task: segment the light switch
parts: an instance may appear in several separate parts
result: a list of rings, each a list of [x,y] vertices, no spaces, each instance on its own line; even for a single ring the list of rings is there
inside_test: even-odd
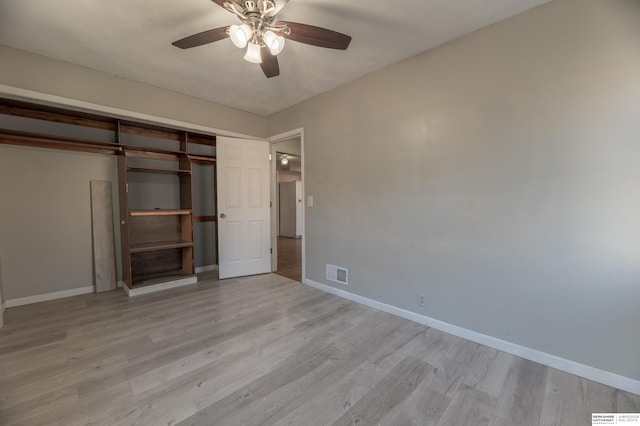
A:
[[[313,196],[308,196],[307,199],[307,207],[313,207]]]

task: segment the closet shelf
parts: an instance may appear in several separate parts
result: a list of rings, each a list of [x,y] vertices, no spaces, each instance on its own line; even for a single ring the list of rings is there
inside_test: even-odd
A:
[[[127,169],[131,172],[146,172],[150,173],[169,174],[175,174],[182,175],[191,174],[191,170],[180,169],[158,168],[149,167],[135,166],[128,166]]]
[[[194,242],[184,241],[161,241],[157,242],[130,244],[130,253],[138,253],[163,250],[179,248],[192,247]]]
[[[181,215],[187,215],[191,214],[191,210],[183,209],[156,209],[152,210],[133,210],[129,211],[129,215],[133,217],[148,216],[158,216]]]

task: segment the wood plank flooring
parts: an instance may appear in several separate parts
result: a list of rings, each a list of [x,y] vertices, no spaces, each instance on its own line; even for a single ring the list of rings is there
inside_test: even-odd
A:
[[[296,281],[302,282],[302,239],[282,237],[278,237],[278,264],[276,273],[283,276],[287,277]]]
[[[275,274],[222,281],[207,277],[197,285],[129,299],[120,291],[87,295],[6,310],[5,327],[0,333],[0,425],[428,425],[443,426],[590,425],[591,412],[640,412],[640,397],[530,362],[330,295]]]

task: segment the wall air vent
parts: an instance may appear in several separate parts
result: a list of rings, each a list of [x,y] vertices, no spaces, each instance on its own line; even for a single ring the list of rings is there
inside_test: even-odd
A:
[[[339,266],[327,264],[326,267],[326,280],[338,283],[345,285],[348,285],[348,269]]]

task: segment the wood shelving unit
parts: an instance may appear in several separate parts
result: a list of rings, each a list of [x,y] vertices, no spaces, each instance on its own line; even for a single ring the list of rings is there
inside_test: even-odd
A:
[[[123,279],[129,290],[137,287],[169,283],[191,277],[195,283],[193,223],[192,201],[191,162],[185,152],[170,152],[142,147],[125,146],[119,162],[121,197],[121,232],[123,260]],[[126,210],[122,208],[123,204],[127,206]],[[163,163],[160,167],[157,162]]]
[[[136,122],[95,114],[7,99],[0,99],[0,114],[78,127],[77,136],[69,127],[60,134],[60,127],[47,133],[34,133],[27,127],[20,129],[0,128],[0,144],[92,153],[118,157],[118,182],[123,280],[130,295],[148,293],[155,284],[158,289],[195,282],[195,254],[194,225],[200,226],[199,239],[203,241],[202,226],[204,222],[217,223],[215,212],[215,185],[213,181],[213,208],[195,215],[193,201],[193,165],[197,164],[196,173],[202,173],[202,168],[208,166],[216,166],[216,137],[147,123]],[[214,238],[217,258],[217,228],[214,236],[209,235],[209,245]],[[135,288],[145,287],[136,293]]]

